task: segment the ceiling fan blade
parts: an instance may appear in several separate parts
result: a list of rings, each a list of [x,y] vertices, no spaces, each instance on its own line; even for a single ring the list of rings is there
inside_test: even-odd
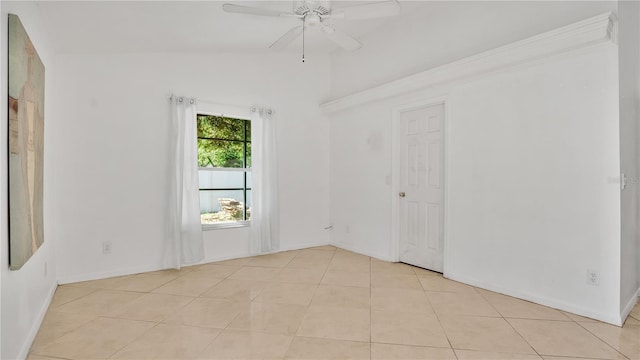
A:
[[[234,13],[254,15],[262,16],[277,17],[296,17],[295,14],[283,12],[267,9],[238,5],[235,4],[225,3],[222,7],[225,12]]]
[[[353,51],[358,49],[363,46],[359,41],[348,35],[329,26],[323,25],[322,28],[323,31],[328,38],[342,48],[349,51]]]
[[[288,31],[281,37],[272,44],[269,48],[275,50],[283,50],[301,34],[304,26],[299,26],[293,28]]]
[[[335,12],[331,12],[330,18],[359,19],[367,19],[392,16],[400,15],[400,5],[397,0],[388,0],[375,3],[359,5],[335,9]]]

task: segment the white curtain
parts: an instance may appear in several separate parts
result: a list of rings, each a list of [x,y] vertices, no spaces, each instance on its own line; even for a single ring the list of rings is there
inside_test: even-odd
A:
[[[165,266],[174,268],[199,262],[204,258],[204,248],[200,215],[198,167],[197,158],[197,126],[196,99],[172,95],[171,100],[172,134],[172,160],[169,177],[170,181],[169,224],[169,236],[165,249]]]
[[[279,215],[276,143],[276,125],[272,110],[253,107],[251,111],[251,127],[252,157],[251,164],[252,180],[250,248],[251,254],[258,254],[279,250]]]

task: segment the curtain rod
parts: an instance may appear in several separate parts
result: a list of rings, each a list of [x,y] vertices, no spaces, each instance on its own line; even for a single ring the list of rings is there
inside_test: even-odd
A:
[[[194,104],[196,102],[196,98],[191,97],[179,96],[177,97],[176,97],[179,102],[182,102],[184,98],[186,98],[188,99],[190,104]],[[170,102],[174,97],[174,94],[171,94],[169,97]]]
[[[262,107],[252,106],[241,105],[229,104],[223,104],[217,103],[213,101],[205,100],[198,99],[194,97],[185,97],[189,99],[190,99],[190,103],[193,104],[196,102],[208,103],[209,104],[222,106],[226,107],[228,106],[240,108],[249,108],[251,112],[255,112]],[[273,111],[271,108],[264,108],[267,114],[272,115]],[[173,92],[169,97],[169,100],[172,100],[174,96]],[[182,98],[184,97],[179,97]]]
[[[243,105],[233,104],[226,104],[204,99],[200,99],[195,97],[191,97],[183,96],[184,97],[193,99],[198,102],[212,104],[212,105],[227,106],[241,108],[247,108],[252,109],[256,107],[254,106]],[[172,100],[175,95],[172,92],[167,99]]]

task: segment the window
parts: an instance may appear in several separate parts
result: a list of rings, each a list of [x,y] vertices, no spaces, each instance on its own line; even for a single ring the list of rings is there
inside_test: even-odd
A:
[[[251,207],[251,120],[240,119],[221,116],[198,114],[197,119],[199,182],[201,217],[201,224],[226,225],[238,225],[243,224],[250,219]]]

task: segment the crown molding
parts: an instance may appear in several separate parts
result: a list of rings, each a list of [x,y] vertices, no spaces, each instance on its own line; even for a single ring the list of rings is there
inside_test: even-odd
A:
[[[367,103],[403,94],[481,74],[518,65],[530,61],[541,59],[562,53],[604,43],[612,43],[617,44],[618,29],[618,22],[615,14],[608,12],[559,28],[475,55],[378,86],[320,104],[321,111],[329,114]]]

